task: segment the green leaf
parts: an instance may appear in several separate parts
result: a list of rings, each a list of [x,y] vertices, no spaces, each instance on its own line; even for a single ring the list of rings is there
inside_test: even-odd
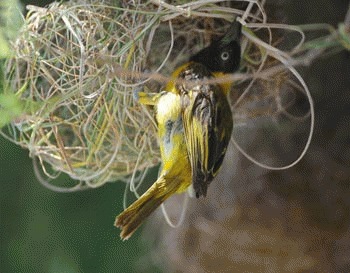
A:
[[[11,56],[11,52],[10,41],[16,39],[18,32],[21,27],[23,23],[23,19],[21,11],[22,11],[22,7],[18,0],[2,0],[0,3],[0,59],[7,58]]]
[[[5,94],[0,94],[0,128],[10,123],[15,119],[23,115],[33,115],[43,106],[44,102],[36,102],[29,99],[21,99],[13,93],[7,93]]]
[[[13,94],[0,94],[0,128],[1,128],[9,123],[15,118],[19,116],[23,113],[23,103]]]

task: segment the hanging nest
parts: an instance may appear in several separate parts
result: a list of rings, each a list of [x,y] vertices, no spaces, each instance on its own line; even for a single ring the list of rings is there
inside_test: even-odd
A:
[[[287,66],[285,60],[300,49],[300,44],[282,52],[271,46],[281,37],[272,38],[271,30],[261,29],[268,26],[261,6],[229,1],[174,1],[170,4],[160,1],[119,1],[75,0],[61,3],[53,3],[44,9],[28,5],[28,13],[20,35],[13,43],[14,57],[7,61],[5,75],[7,85],[6,92],[12,92],[23,101],[30,105],[29,110],[19,116],[2,132],[8,139],[29,150],[32,157],[38,158],[42,170],[47,177],[54,178],[62,172],[81,182],[76,188],[97,187],[109,181],[123,180],[127,176],[136,174],[158,164],[160,160],[153,109],[138,104],[133,97],[134,92],[143,89],[157,93],[168,79],[171,72],[191,55],[201,49],[223,33],[235,17],[241,17],[248,22],[244,35],[242,69],[244,73],[228,76],[237,83],[230,99],[235,118],[235,143],[257,160],[265,160],[258,149],[247,150],[246,137],[252,125],[269,123],[268,127],[277,128],[275,138],[287,143],[284,137],[290,135],[288,128],[296,129],[302,122],[309,129],[297,150],[290,146],[279,158],[283,158],[293,150],[292,156],[287,162],[297,162],[311,140],[313,115],[311,99],[307,92],[307,88],[298,74]],[[287,108],[296,100],[296,94],[301,94],[309,100],[309,108],[300,116],[291,114]],[[265,164],[285,165],[272,152]],[[261,143],[260,147],[265,150],[273,149],[274,143]],[[271,79],[279,79],[280,86],[270,89]],[[249,124],[244,120],[248,117],[255,122]],[[280,121],[284,124],[284,130],[280,130]],[[283,119],[277,119],[281,114],[288,117]],[[262,88],[268,92],[256,92]],[[249,30],[249,21],[254,32]],[[285,124],[287,118],[291,124]]]
[[[151,110],[136,103],[133,98],[133,93],[143,86],[150,78],[141,74],[145,71],[159,71],[163,66],[166,58],[170,64],[166,71],[188,56],[188,54],[175,54],[172,50],[175,39],[183,39],[183,33],[175,37],[169,37],[170,31],[174,36],[174,28],[169,29],[169,22],[179,11],[170,11],[154,4],[150,1],[124,1],[117,7],[113,1],[71,1],[63,3],[53,3],[46,8],[28,6],[28,13],[21,34],[13,44],[15,54],[7,63],[6,78],[8,82],[8,88],[24,101],[31,102],[31,112],[23,114],[14,121],[6,132],[8,138],[30,151],[31,156],[38,158],[45,174],[49,177],[56,177],[55,171],[67,173],[74,179],[85,182],[91,187],[97,187],[108,181],[114,181],[139,170],[144,170],[159,163],[160,159],[156,134],[156,127]],[[182,31],[188,31],[186,35],[187,43],[183,45],[182,51],[187,52],[204,37],[203,28],[213,24],[213,19],[202,25],[202,31],[195,28],[196,35],[190,41],[191,29],[198,20],[177,20],[177,30],[185,25],[185,21],[191,21]]]

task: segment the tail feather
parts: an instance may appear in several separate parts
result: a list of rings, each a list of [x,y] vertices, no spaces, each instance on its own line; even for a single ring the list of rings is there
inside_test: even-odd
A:
[[[162,187],[164,177],[161,176],[142,196],[121,213],[117,216],[115,222],[115,226],[121,228],[121,233],[120,235],[123,240],[127,240],[136,230],[150,214],[160,206],[172,193],[167,191],[165,187]]]

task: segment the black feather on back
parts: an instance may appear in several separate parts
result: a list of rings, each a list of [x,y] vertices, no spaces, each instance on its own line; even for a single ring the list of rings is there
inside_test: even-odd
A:
[[[183,114],[184,131],[187,144],[189,157],[192,169],[192,183],[197,197],[206,195],[208,186],[218,171],[223,161],[227,146],[231,136],[233,124],[231,111],[226,97],[223,91],[219,85],[211,84],[188,84],[184,83],[178,85],[176,89],[180,91]],[[214,77],[206,67],[199,63],[190,63],[179,75],[180,78],[191,81]]]

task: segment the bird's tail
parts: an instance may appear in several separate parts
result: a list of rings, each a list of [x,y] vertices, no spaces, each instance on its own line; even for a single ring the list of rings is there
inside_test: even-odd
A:
[[[137,200],[116,217],[115,226],[121,228],[121,233],[120,235],[123,240],[127,240],[131,236],[147,217],[167,199],[172,193],[164,187],[165,181],[165,177],[161,175],[153,185]]]

